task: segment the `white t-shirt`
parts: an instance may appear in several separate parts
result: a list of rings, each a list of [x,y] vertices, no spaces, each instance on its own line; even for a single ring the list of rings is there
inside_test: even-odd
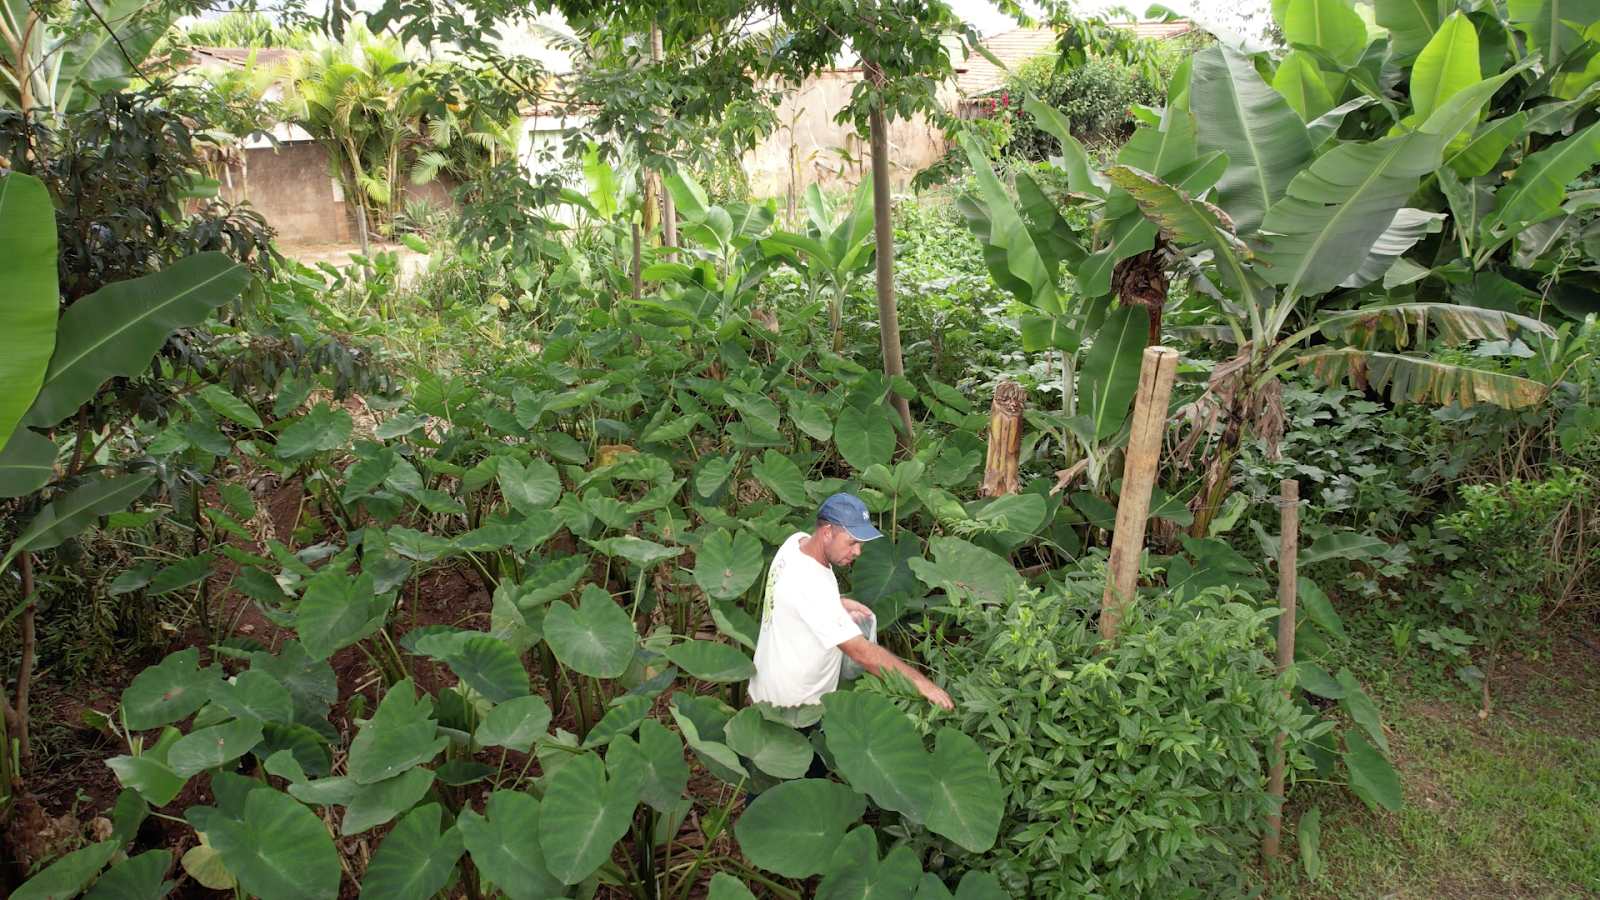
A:
[[[863,633],[842,606],[838,585],[831,569],[803,553],[798,546],[805,533],[797,533],[784,542],[775,556],[766,581],[759,636],[755,656],[756,675],[749,682],[748,696],[754,702],[767,701],[778,707],[792,707],[819,703],[821,697],[837,688],[843,654],[838,645]]]

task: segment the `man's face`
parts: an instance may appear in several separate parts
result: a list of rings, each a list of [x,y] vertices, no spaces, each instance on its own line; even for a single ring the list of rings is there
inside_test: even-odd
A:
[[[823,552],[829,564],[833,566],[849,566],[861,553],[862,542],[854,538],[842,527],[832,523],[826,523],[820,527],[818,534],[822,539]]]

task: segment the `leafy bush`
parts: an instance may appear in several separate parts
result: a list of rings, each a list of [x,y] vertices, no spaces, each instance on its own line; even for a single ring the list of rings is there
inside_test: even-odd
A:
[[[1029,596],[1005,605],[956,605],[951,616],[971,636],[937,657],[963,716],[961,726],[988,754],[1007,791],[1002,850],[969,860],[973,866],[992,870],[1015,897],[1173,897],[1187,886],[1215,886],[1234,872],[1272,805],[1265,793],[1268,745],[1278,730],[1299,731],[1307,721],[1275,683],[1265,626],[1273,616],[1225,590],[1212,589],[1186,600],[1168,593],[1133,606],[1115,647],[1097,656],[1098,635],[1092,623],[1098,581],[1086,581],[1062,595]]]
[[[1011,117],[1012,135],[1007,150],[1014,155],[1030,159],[1044,159],[1060,153],[1059,141],[1036,126],[1031,115],[1021,110],[1022,100],[1030,93],[1059,111],[1070,121],[1073,134],[1089,141],[1125,139],[1132,132],[1135,121],[1129,111],[1135,105],[1152,105],[1164,102],[1165,84],[1153,84],[1140,73],[1119,61],[1093,57],[1080,67],[1058,68],[1056,56],[1044,55],[1022,62],[1008,80],[1001,98],[1001,112]]]

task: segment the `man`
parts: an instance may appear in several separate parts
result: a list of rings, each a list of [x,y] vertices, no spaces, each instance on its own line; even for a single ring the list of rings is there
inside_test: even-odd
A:
[[[862,543],[883,536],[872,524],[862,500],[844,492],[827,498],[818,509],[814,532],[793,534],[780,548],[773,561],[767,580],[755,660],[756,674],[748,684],[751,701],[767,701],[780,708],[819,704],[821,697],[837,688],[842,660],[846,655],[874,675],[889,667],[906,675],[929,702],[949,710],[954,708],[949,695],[928,678],[884,648],[867,640],[857,623],[875,616],[868,606],[841,596],[832,566],[847,566],[860,554]]]

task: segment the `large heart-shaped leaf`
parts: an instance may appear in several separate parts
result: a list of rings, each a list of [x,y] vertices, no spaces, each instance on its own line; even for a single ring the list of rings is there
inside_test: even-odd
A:
[[[896,536],[887,536],[863,544],[860,555],[850,568],[852,598],[875,608],[884,599],[894,594],[917,590],[919,581],[909,565],[912,560],[921,558],[921,545],[915,535],[903,530]]]
[[[735,647],[715,641],[691,641],[666,648],[661,652],[674,664],[694,677],[705,681],[726,682],[747,680],[755,675],[755,668],[751,660]]]
[[[584,737],[582,748],[589,749],[602,746],[619,736],[630,734],[636,729],[648,714],[653,700],[642,695],[632,695],[621,698]]]
[[[6,294],[0,302],[0,398],[0,451],[14,433],[23,434],[16,426],[37,395],[55,346],[59,304],[55,212],[45,185],[40,179],[14,172],[0,179],[0,245],[8,249],[0,257],[0,284],[6,284]]]
[[[290,640],[283,644],[276,655],[263,651],[252,652],[250,660],[251,669],[263,671],[273,676],[289,693],[297,709],[305,710],[319,716],[326,715],[332,703],[339,699],[337,679],[331,665],[325,660],[311,656],[298,641]]]
[[[1341,670],[1338,674],[1337,681],[1342,690],[1342,695],[1339,699],[1341,707],[1383,753],[1388,753],[1389,747],[1379,714],[1375,706],[1352,674],[1347,670]]]
[[[372,719],[362,724],[350,747],[348,770],[351,779],[363,785],[385,780],[431,759],[448,745],[450,738],[437,735],[437,725],[431,717],[431,704],[416,702],[414,682],[407,678],[391,688],[380,703]]]
[[[491,794],[483,816],[469,809],[464,810],[458,820],[465,847],[481,872],[512,900],[543,900],[564,895],[566,887],[547,868],[539,838],[542,815],[540,802],[528,794],[511,790],[497,790]]]
[[[617,778],[607,778],[605,765],[599,756],[588,752],[569,760],[552,775],[539,814],[539,839],[549,871],[564,884],[577,884],[610,857],[612,847],[627,831],[639,797],[637,784],[628,784]]]
[[[735,831],[741,849],[757,866],[791,878],[804,878],[826,871],[850,824],[860,818],[865,808],[864,800],[841,783],[818,779],[804,779],[784,782],[756,797],[737,822]]]
[[[640,785],[640,799],[658,811],[665,813],[676,807],[688,782],[689,772],[682,740],[662,724],[652,719],[647,719],[640,725],[637,742],[625,736],[613,740],[607,752],[607,765],[615,777],[622,778],[625,771],[632,770],[637,773]]]
[[[836,767],[856,790],[866,793],[882,807],[901,812],[914,821],[924,822],[934,807],[935,791],[928,754],[910,719],[886,698],[878,694],[837,692],[822,697],[825,712],[822,724]]]
[[[348,803],[341,826],[341,835],[357,834],[390,821],[396,816],[409,810],[425,795],[434,780],[434,772],[419,767],[410,769],[395,777],[363,786]]]
[[[705,537],[696,555],[695,582],[713,600],[730,600],[743,594],[759,577],[765,562],[760,539],[748,530],[740,530],[736,536],[721,528]]]
[[[958,538],[935,537],[929,540],[929,547],[936,560],[912,559],[907,563],[919,579],[932,588],[943,588],[948,585],[967,589],[996,600],[1003,599],[1022,586],[1022,580],[1016,569],[1000,556]]]
[[[734,877],[723,872],[717,872],[712,876],[707,896],[708,900],[755,900],[754,895],[747,886]]]
[[[251,790],[243,803],[243,817],[237,820],[221,813],[211,816],[206,832],[211,845],[221,854],[223,863],[248,893],[262,900],[336,900],[342,873],[339,858],[325,825],[311,810],[288,795],[269,789]]]
[[[275,723],[287,726],[293,723],[293,704],[289,693],[276,678],[261,670],[245,670],[230,681],[220,680],[209,683],[209,694],[211,702],[224,712],[239,719],[249,719],[265,723]]]
[[[840,411],[835,429],[836,447],[846,462],[858,471],[863,471],[875,464],[888,464],[895,448],[894,431],[881,407],[875,405],[863,411],[850,405]]]
[[[550,709],[542,697],[531,695],[514,698],[499,704],[487,714],[476,730],[474,738],[477,742],[486,746],[501,746],[527,753],[538,738],[546,733],[552,716]]]
[[[581,674],[602,678],[614,678],[625,672],[637,638],[633,622],[607,592],[595,585],[587,585],[576,609],[564,603],[552,604],[546,617],[544,627],[547,642],[558,660]]]
[[[85,900],[161,900],[173,888],[173,883],[166,880],[166,875],[173,862],[172,854],[164,849],[155,849],[129,858],[111,868],[96,881],[94,885],[85,895]]]
[[[768,449],[762,459],[752,466],[752,473],[756,479],[773,491],[780,501],[791,506],[806,506],[810,502],[804,486],[804,475],[796,464],[777,451]]]
[[[184,718],[199,710],[209,699],[209,685],[222,673],[216,668],[202,670],[198,669],[199,649],[191,647],[168,655],[158,664],[140,671],[124,691],[121,698],[127,726],[133,732],[164,726]]]
[[[133,790],[148,804],[158,807],[166,805],[183,789],[188,779],[176,775],[167,763],[169,751],[183,735],[177,729],[169,726],[165,728],[157,741],[151,745],[140,756],[117,756],[107,761],[108,767],[112,769],[125,789]]]
[[[548,508],[561,497],[561,485],[559,474],[553,466],[541,459],[534,459],[525,467],[513,459],[506,457],[501,460],[498,475],[502,493],[508,503],[517,511],[530,516]]]
[[[209,768],[216,768],[241,757],[260,743],[262,736],[262,723],[251,719],[236,719],[228,722],[207,728],[197,729],[174,744],[169,753],[168,764],[176,775],[187,778]]]
[[[444,652],[435,652],[426,640],[418,645],[420,650],[446,662],[461,681],[491,701],[498,703],[529,695],[529,675],[517,655],[506,643],[488,635],[471,635],[458,640],[432,643],[441,644]]]
[[[78,895],[100,871],[120,846],[115,842],[104,841],[69,853],[26,882],[9,896],[14,900],[65,900]]]
[[[362,896],[378,900],[428,900],[448,885],[456,862],[465,850],[461,830],[454,826],[440,832],[442,812],[438,804],[430,803],[409,812],[384,839],[368,865],[362,880]]]
[[[327,402],[319,402],[310,412],[284,429],[279,436],[275,451],[278,459],[287,462],[296,462],[308,459],[318,453],[335,449],[349,443],[353,429],[353,419],[349,412],[343,409],[332,409]]]
[[[943,727],[937,734],[931,761],[931,770],[935,788],[934,804],[928,816],[928,827],[974,853],[982,853],[993,847],[1004,810],[1004,792],[998,775],[990,767],[988,757],[971,737],[952,727]]]
[[[803,734],[785,724],[769,721],[756,707],[746,707],[733,717],[726,727],[725,737],[727,745],[763,772],[781,779],[798,779],[806,774],[813,760],[814,750]]]
[[[327,571],[310,580],[304,592],[298,610],[297,632],[305,650],[315,658],[326,659],[338,650],[355,643],[376,632],[383,624],[387,604],[376,596],[373,573],[364,572],[353,578],[337,571]]]
[[[923,870],[914,851],[904,844],[894,847],[883,860],[878,860],[876,832],[872,828],[860,827],[850,832],[835,851],[827,872],[817,889],[816,900],[876,900],[880,898],[897,898],[908,900],[920,882]]]

